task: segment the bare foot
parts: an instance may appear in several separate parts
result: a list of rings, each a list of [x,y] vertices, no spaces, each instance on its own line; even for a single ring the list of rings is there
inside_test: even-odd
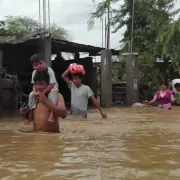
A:
[[[23,108],[20,108],[20,113],[21,115],[25,115],[29,113],[30,111],[31,110],[27,107]]]
[[[29,125],[30,124],[32,120],[25,119],[24,122],[25,125]]]
[[[48,120],[50,122],[55,122],[53,118],[53,116],[52,111]]]
[[[55,122],[53,118],[52,117],[47,120],[50,122]]]

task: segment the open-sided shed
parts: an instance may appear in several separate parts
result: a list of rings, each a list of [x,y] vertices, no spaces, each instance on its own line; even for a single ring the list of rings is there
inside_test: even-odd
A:
[[[29,59],[32,54],[39,52],[44,52],[48,65],[52,67],[55,71],[56,77],[58,81],[60,91],[63,95],[67,103],[70,99],[70,93],[65,84],[61,79],[61,75],[67,68],[70,63],[76,62],[83,65],[87,71],[87,75],[85,79],[85,83],[89,85],[96,94],[96,67],[93,66],[92,56],[101,56],[103,51],[106,49],[89,45],[81,44],[65,40],[60,40],[52,38],[49,34],[45,35],[37,33],[27,35],[27,36],[23,38],[10,43],[0,43],[0,48],[2,56],[0,63],[0,70],[2,66],[7,68],[10,73],[17,74],[19,79],[22,84],[30,84],[32,69]],[[56,63],[53,61],[55,65],[54,68],[51,59],[51,54],[57,54],[60,52],[66,52],[75,54],[74,59],[69,60],[67,61],[63,61],[57,58]],[[119,51],[111,49],[109,55],[106,59],[106,53],[103,54],[102,59],[108,60],[110,62],[111,55],[118,55]],[[90,57],[83,58],[79,58],[79,53],[88,53]],[[107,85],[106,76],[102,75],[103,80],[102,85],[103,87],[105,82]],[[106,74],[106,73],[110,67],[107,67],[101,72]],[[105,99],[110,98],[112,99],[112,97],[107,97],[106,93],[102,93]],[[27,89],[25,89],[26,93],[29,93]],[[107,91],[106,87],[103,91]],[[109,75],[109,79],[111,78]]]

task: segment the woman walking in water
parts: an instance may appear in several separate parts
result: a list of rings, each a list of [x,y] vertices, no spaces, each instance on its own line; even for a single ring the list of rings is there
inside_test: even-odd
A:
[[[158,104],[159,108],[164,109],[168,109],[170,110],[172,106],[172,104],[175,100],[173,95],[171,91],[168,88],[168,83],[163,83],[161,86],[159,91],[157,91],[154,97],[151,101],[145,101],[145,104],[150,105],[155,103],[158,102],[159,106]]]

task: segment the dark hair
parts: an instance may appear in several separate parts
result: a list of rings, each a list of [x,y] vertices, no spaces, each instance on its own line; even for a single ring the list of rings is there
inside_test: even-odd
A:
[[[164,85],[168,87],[169,85],[170,84],[166,82],[162,82],[164,83],[161,83],[161,85]]]
[[[81,79],[83,79],[84,75],[81,73],[75,73],[77,74],[73,74],[72,77],[77,77]]]
[[[180,83],[175,83],[174,87],[176,88],[180,88]]]
[[[160,85],[164,85],[168,87],[169,86],[169,82],[165,77],[165,80],[161,80],[160,83]]]
[[[30,59],[31,63],[31,64],[36,63],[40,61],[45,61],[45,56],[42,54],[37,53],[33,55],[32,55]]]
[[[33,81],[34,79],[35,84],[37,81],[46,81],[44,82],[49,83],[49,79],[50,80],[48,72],[45,70],[43,71],[37,71],[35,75]]]

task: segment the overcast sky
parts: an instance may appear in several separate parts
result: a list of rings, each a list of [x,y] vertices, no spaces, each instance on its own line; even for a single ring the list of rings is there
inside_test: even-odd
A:
[[[80,43],[88,44],[90,45],[101,46],[102,42],[101,25],[100,20],[96,22],[95,26],[93,30],[89,31],[88,30],[87,22],[89,13],[93,11],[95,9],[94,5],[91,0],[50,0],[51,12],[51,22],[54,22],[68,30],[72,41],[74,41]],[[4,16],[12,15],[15,16],[28,16],[38,20],[39,11],[38,4],[39,0],[0,0],[0,19],[3,19]],[[117,33],[111,35],[111,48],[115,48],[119,46],[119,41],[121,38],[123,33],[123,29]],[[180,2],[178,2],[176,6],[180,8]]]

